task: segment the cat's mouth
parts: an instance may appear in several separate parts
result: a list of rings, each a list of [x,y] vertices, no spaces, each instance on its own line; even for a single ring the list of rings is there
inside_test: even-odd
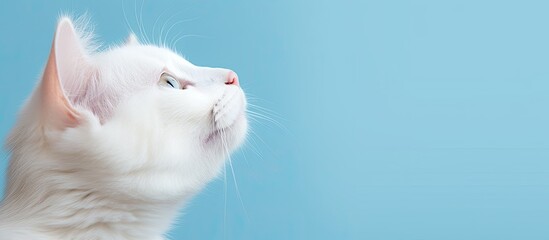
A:
[[[233,139],[235,128],[238,128],[237,124],[244,118],[244,104],[242,91],[229,90],[224,92],[217,102],[212,106],[212,131],[207,134],[204,141],[207,144],[216,141],[216,142],[221,141],[221,143],[226,145],[230,143]]]

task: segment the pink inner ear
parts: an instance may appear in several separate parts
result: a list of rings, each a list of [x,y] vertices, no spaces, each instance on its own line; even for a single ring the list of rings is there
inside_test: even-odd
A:
[[[49,124],[62,129],[68,127],[73,127],[77,125],[79,116],[68,100],[63,91],[59,77],[57,66],[55,50],[55,39],[54,41],[41,83],[40,88],[41,95],[43,116],[45,117]]]

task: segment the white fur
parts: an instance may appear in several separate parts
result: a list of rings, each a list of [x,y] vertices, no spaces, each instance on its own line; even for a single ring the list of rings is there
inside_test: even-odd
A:
[[[149,45],[140,45],[133,36],[128,44],[112,48],[104,52],[90,52],[87,35],[74,30],[79,48],[63,49],[67,44],[56,45],[58,69],[65,95],[79,116],[78,125],[59,129],[42,120],[50,113],[42,106],[38,87],[25,105],[7,143],[11,154],[5,198],[0,206],[0,239],[163,239],[163,234],[168,230],[180,207],[207,183],[219,173],[228,154],[241,144],[246,134],[247,122],[245,115],[246,100],[243,91],[237,86],[224,84],[230,70],[195,66],[168,49]],[[158,84],[160,76],[164,70],[195,85],[183,90],[166,88]],[[58,29],[56,41],[71,41],[70,31],[71,21],[63,17],[59,22],[69,30]]]

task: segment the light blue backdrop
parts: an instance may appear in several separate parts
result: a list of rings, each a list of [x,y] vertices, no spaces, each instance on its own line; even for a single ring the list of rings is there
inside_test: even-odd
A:
[[[232,176],[228,175],[227,204],[225,209],[223,179],[216,180],[190,203],[170,235],[175,239],[380,239],[454,240],[549,239],[549,4],[545,1],[290,1],[145,1],[141,20],[150,36],[156,18],[160,24],[167,22],[166,27],[180,20],[192,19],[173,28],[169,37],[175,37],[177,33],[197,35],[185,38],[176,45],[195,64],[228,67],[238,72],[244,88],[253,98],[251,102],[276,112],[280,117],[274,117],[283,127],[261,120],[254,122],[252,139],[233,159],[241,197],[237,194]],[[17,110],[33,87],[48,53],[57,16],[61,12],[81,14],[87,11],[96,25],[96,31],[101,40],[109,44],[121,42],[129,32],[122,13],[124,8],[132,28],[137,29],[134,5],[140,13],[141,0],[80,2],[66,1],[13,1],[1,3],[0,12],[0,136],[5,137],[13,123]],[[3,152],[0,172],[5,170],[7,156]]]

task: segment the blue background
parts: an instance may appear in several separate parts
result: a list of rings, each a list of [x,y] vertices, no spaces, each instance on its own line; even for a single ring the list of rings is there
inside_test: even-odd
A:
[[[137,29],[135,6],[149,35],[158,35],[151,33],[155,20],[168,26],[178,21],[192,19],[173,28],[170,37],[176,37],[178,32],[193,35],[180,41],[176,48],[197,65],[228,67],[238,72],[244,89],[252,96],[251,103],[275,111],[270,116],[283,126],[259,119],[253,122],[253,133],[247,145],[234,155],[234,170],[240,193],[239,199],[231,174],[227,178],[226,208],[223,177],[214,181],[189,204],[170,235],[174,239],[409,239],[426,240],[549,239],[549,14],[547,1],[287,1],[146,1],[140,15],[141,0],[80,2],[66,1],[4,1],[0,10],[0,96],[0,136],[5,137],[15,120],[16,112],[31,91],[47,57],[57,17],[62,12],[81,14],[87,11],[96,26],[96,33],[106,45],[122,42],[129,31],[124,19],[123,8],[133,29]],[[4,172],[8,157],[4,151],[0,171]]]

